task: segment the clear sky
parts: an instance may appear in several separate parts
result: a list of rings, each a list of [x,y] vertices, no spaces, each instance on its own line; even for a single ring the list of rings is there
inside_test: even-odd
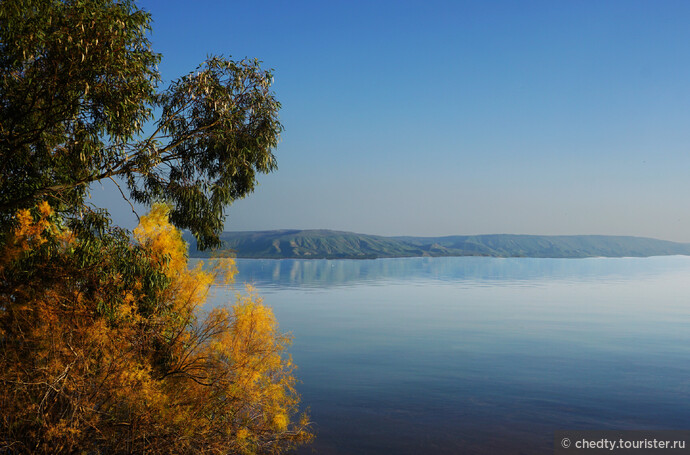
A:
[[[257,58],[274,71],[274,90],[283,107],[280,116],[285,129],[276,153],[279,170],[260,178],[256,193],[230,206],[226,230],[261,230],[283,228],[324,228],[384,235],[435,235],[499,233],[636,235],[690,242],[690,1],[581,1],[355,1],[198,1],[140,0],[137,5],[153,14],[152,47],[164,55],[160,70],[166,82],[187,73],[212,54]],[[112,204],[114,219],[127,227],[134,227],[125,204]],[[93,189],[97,201],[116,197],[114,191]]]

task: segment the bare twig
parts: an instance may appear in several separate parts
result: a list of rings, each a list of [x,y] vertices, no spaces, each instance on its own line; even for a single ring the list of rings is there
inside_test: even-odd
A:
[[[140,219],[140,218],[133,205],[129,199],[124,193],[122,189],[115,179],[111,176],[107,177],[116,185],[122,196],[125,200],[130,205],[132,213],[136,216],[136,217],[139,223]]]

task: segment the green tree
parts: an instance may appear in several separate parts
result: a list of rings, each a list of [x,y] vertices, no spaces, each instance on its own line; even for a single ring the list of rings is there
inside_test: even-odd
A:
[[[158,54],[152,51],[147,36],[151,18],[130,0],[1,0],[0,5],[0,223],[3,233],[15,212],[46,200],[56,211],[74,219],[83,214],[85,195],[91,182],[119,178],[132,199],[146,204],[163,199],[172,206],[171,219],[177,227],[191,229],[202,248],[218,245],[227,205],[253,191],[257,174],[276,169],[273,151],[282,128],[277,115],[280,106],[270,89],[272,74],[261,69],[257,60],[233,61],[213,56],[193,72],[173,82],[168,88],[159,91]]]
[[[293,366],[285,350],[290,340],[278,331],[272,312],[251,291],[233,305],[201,312],[214,277],[200,268],[190,270],[179,228],[190,228],[202,248],[218,245],[227,205],[253,190],[257,174],[275,170],[274,150],[281,128],[277,115],[280,106],[270,89],[271,74],[261,69],[258,61],[232,61],[216,56],[162,90],[156,67],[161,57],[152,51],[147,36],[151,18],[130,0],[0,0],[0,410],[0,453],[18,453],[185,453],[277,453],[311,438],[307,416],[297,417],[299,397],[294,390]],[[90,183],[112,178],[131,199],[154,207],[132,234],[111,225],[107,212],[85,203]]]

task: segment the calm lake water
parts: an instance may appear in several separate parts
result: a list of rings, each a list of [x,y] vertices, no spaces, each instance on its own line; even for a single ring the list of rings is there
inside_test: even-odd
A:
[[[238,283],[251,282],[274,310],[282,329],[295,336],[290,351],[296,364],[303,405],[309,408],[318,438],[312,446],[298,451],[302,454],[552,454],[554,429],[690,429],[690,257],[657,257],[653,258],[590,259],[415,258],[367,260],[238,260]],[[235,292],[219,286],[216,301],[229,299]]]

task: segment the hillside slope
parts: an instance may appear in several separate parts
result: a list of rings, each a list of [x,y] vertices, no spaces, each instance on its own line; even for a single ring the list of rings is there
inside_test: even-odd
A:
[[[386,237],[327,230],[275,230],[268,231],[224,232],[221,236],[223,248],[231,250],[240,258],[294,258],[315,259],[320,258],[343,259],[364,259],[394,257],[435,256],[541,257],[558,258],[607,257],[622,257],[627,256],[642,257],[664,255],[690,255],[690,244],[638,237],[585,235],[581,236],[486,235],[434,237]],[[190,243],[190,257],[206,257],[209,253],[197,251],[194,239],[187,233],[184,238]]]

